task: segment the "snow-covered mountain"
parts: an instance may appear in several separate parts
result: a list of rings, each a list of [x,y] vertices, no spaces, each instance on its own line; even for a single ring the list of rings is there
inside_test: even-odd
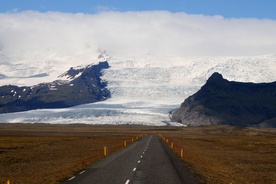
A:
[[[34,85],[41,82],[53,81],[60,78],[70,80],[70,78],[78,76],[83,67],[76,67],[84,64],[84,66],[104,60],[108,60],[110,68],[104,70],[102,78],[108,82],[107,88],[110,90],[111,98],[101,102],[60,109],[42,109],[16,113],[0,114],[0,122],[22,122],[65,123],[111,124],[134,124],[157,125],[181,125],[170,120],[170,112],[178,107],[183,100],[197,91],[203,85],[213,72],[218,72],[230,80],[249,82],[271,82],[276,80],[276,56],[272,55],[244,57],[178,57],[170,56],[158,57],[149,55],[137,58],[127,57],[111,57],[104,52],[97,50],[93,53],[88,52],[80,56],[83,60],[78,57],[79,62],[76,62],[76,58],[56,55],[42,57],[38,57],[42,61],[37,64],[34,59],[34,54],[32,57],[15,55],[12,56],[2,52],[0,55],[2,61],[0,65],[0,84],[5,85],[10,84],[22,86],[29,85]],[[70,69],[67,73],[63,73],[70,68],[80,72],[70,73]],[[13,63],[9,61],[13,59]],[[56,65],[54,61],[58,61]]]
[[[79,77],[85,67],[97,64],[101,61],[108,61],[110,68],[103,71],[102,79],[107,81],[111,96],[108,100],[102,102],[61,109],[42,109],[18,113],[0,114],[0,122],[33,122],[56,123],[126,124],[171,125],[169,114],[170,111],[178,107],[183,100],[197,91],[206,81],[213,72],[218,72],[229,80],[245,82],[271,82],[276,80],[276,56],[266,54],[275,54],[276,46],[276,21],[261,19],[228,19],[221,16],[210,16],[189,14],[182,12],[171,12],[163,11],[127,12],[109,11],[92,14],[53,12],[21,12],[0,13],[0,86],[7,85],[15,85],[20,87],[33,86],[58,80],[71,81]],[[19,97],[18,92],[11,89],[10,93],[11,98]],[[223,57],[226,56],[244,56],[250,57]],[[55,89],[54,84],[51,89]]]

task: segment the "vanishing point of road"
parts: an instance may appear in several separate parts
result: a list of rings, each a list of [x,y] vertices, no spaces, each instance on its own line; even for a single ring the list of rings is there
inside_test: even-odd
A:
[[[198,183],[181,161],[180,159],[176,157],[162,141],[159,137],[153,136],[147,136],[142,138],[138,141],[119,151],[107,157],[101,161],[89,167],[61,183],[64,184],[177,184],[186,183],[191,184]]]

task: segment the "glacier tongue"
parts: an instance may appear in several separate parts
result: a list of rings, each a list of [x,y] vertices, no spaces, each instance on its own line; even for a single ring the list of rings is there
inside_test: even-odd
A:
[[[0,116],[1,122],[27,122],[34,123],[38,122],[47,123],[76,123],[99,124],[132,124],[155,125],[159,126],[166,125],[181,125],[170,121],[170,117],[169,112],[179,107],[180,103],[186,98],[196,92],[206,81],[213,72],[219,72],[228,80],[247,82],[271,82],[276,80],[276,55],[266,55],[266,56],[246,57],[198,57],[192,58],[170,57],[159,57],[159,58],[147,56],[143,58],[110,58],[109,63],[111,67],[103,72],[103,79],[108,81],[108,87],[111,93],[111,98],[103,102],[82,105],[74,107],[62,109],[42,109],[18,113],[2,114]]]
[[[32,123],[51,123],[74,124],[78,123],[93,124],[106,124],[119,125],[123,124],[138,125],[153,125],[157,126],[170,125],[180,125],[177,123],[173,123],[169,121],[169,118],[167,113],[172,107],[168,106],[165,104],[158,106],[155,103],[154,106],[143,106],[130,108],[127,104],[118,104],[111,102],[101,102],[99,103],[82,105],[71,108],[57,109],[42,109],[24,112],[17,113],[3,114],[0,115],[2,121],[5,122],[15,123],[19,122]]]

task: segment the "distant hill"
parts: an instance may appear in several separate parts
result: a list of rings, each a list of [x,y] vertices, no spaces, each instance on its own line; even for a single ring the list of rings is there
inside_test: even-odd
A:
[[[110,96],[110,92],[106,88],[107,83],[101,80],[102,70],[109,67],[107,60],[96,65],[89,65],[82,68],[72,68],[60,76],[60,78],[67,78],[64,80],[58,80],[48,83],[41,83],[37,85],[33,86],[29,86],[21,87],[13,85],[6,85],[0,87],[0,113],[4,113],[24,111],[29,110],[35,109],[50,108],[60,108],[69,107],[82,104],[95,102],[104,100]]]
[[[183,102],[178,110],[174,112],[172,116],[174,120],[190,126],[210,125],[225,124],[239,126],[273,127],[276,127],[276,82],[268,83],[250,83],[234,82],[224,79],[222,75],[218,73],[213,73],[204,86],[197,92],[193,95],[189,97]]]

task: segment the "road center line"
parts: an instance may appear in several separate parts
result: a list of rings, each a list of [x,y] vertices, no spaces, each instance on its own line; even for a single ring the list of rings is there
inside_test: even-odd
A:
[[[129,184],[130,180],[128,180],[124,183],[126,184]]]
[[[136,168],[134,168],[133,171],[136,171]]]
[[[140,163],[140,160],[137,162]]]

